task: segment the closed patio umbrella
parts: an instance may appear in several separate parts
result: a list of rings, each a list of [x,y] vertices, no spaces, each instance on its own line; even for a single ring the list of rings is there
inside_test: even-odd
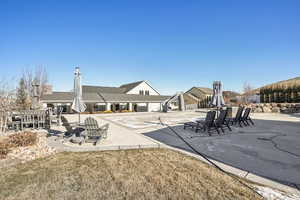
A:
[[[79,113],[79,124],[80,122],[80,113],[85,111],[86,110],[86,106],[83,101],[82,98],[82,92],[81,79],[81,75],[79,67],[76,67],[75,71],[74,84],[74,98],[72,106],[72,110],[73,110],[78,113]]]
[[[213,86],[213,96],[211,104],[216,107],[217,107],[217,114],[218,116],[218,111],[221,107],[225,105],[225,104],[222,92],[222,85],[221,81],[214,81]]]

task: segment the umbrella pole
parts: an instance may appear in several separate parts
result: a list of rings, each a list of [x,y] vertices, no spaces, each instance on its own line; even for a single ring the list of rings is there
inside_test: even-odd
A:
[[[80,111],[78,117],[79,115],[79,125],[80,123]]]

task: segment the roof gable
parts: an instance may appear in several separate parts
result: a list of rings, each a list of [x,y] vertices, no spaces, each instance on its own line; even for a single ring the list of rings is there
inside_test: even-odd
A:
[[[127,93],[128,92],[142,83],[146,81],[137,81],[139,82],[135,82],[121,85],[120,88],[121,88],[125,89],[125,93]]]
[[[192,87],[191,89],[184,93],[186,94],[190,94],[195,97],[199,99],[201,99],[207,96],[208,95],[213,95],[213,90],[209,88],[201,87]]]
[[[201,87],[197,87],[197,89],[202,91],[203,92],[207,94],[213,94],[213,90],[211,88]]]
[[[142,80],[144,81],[140,81],[132,83],[121,85],[120,88],[126,89],[125,92],[126,93],[127,93],[132,90],[138,86],[143,83],[147,84],[151,89],[152,87],[153,92],[154,91],[159,95],[161,94],[155,89],[146,81]]]

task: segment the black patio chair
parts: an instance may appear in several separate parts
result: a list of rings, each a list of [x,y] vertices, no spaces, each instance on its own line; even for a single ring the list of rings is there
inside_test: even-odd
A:
[[[215,111],[209,111],[206,116],[205,120],[198,120],[195,122],[188,122],[184,123],[184,129],[186,129],[188,127],[194,129],[195,127],[196,132],[202,128],[204,128],[204,124],[209,123],[207,122],[212,121],[213,123],[215,116]],[[212,112],[214,112],[214,116],[212,116]]]
[[[226,110],[221,110],[220,113],[219,117],[215,120],[214,125],[216,128],[216,129],[220,128],[223,133],[225,132],[224,129],[225,128],[227,127],[231,132],[233,130],[230,128],[230,124],[229,123],[226,119],[228,112],[227,108]],[[219,131],[218,132],[219,134]]]
[[[244,113],[241,119],[241,122],[243,122],[245,126],[249,126],[251,124],[247,123],[250,122],[253,126],[254,124],[254,123],[252,119],[251,119],[249,115],[250,115],[251,109],[252,108],[246,108]]]
[[[196,133],[200,130],[207,131],[209,134],[210,135],[211,128],[215,128],[215,130],[219,133],[218,129],[214,126],[215,117],[216,115],[216,111],[211,111],[209,112],[208,112],[205,120],[203,121],[197,121]]]
[[[233,118],[226,118],[226,121],[231,125],[236,125],[238,123],[241,128],[242,126],[242,122],[241,118],[242,120],[242,116],[244,109],[244,107],[239,107],[235,117]]]
[[[21,130],[24,130],[24,128],[29,128],[31,125],[33,129],[34,127],[35,129],[34,123],[35,125],[34,120],[34,116],[32,112],[28,111],[23,111],[21,114]]]

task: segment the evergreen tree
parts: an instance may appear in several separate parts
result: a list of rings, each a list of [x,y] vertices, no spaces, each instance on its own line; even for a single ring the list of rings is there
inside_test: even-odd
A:
[[[297,103],[300,103],[300,86],[298,86],[296,90],[296,97],[295,98]]]
[[[272,88],[270,88],[270,103],[274,103],[275,101],[274,89]]]
[[[17,98],[16,102],[19,108],[19,109],[24,110],[28,109],[29,107],[30,109],[30,99],[27,93],[24,79],[22,78],[21,77],[19,84],[19,86],[17,90]]]
[[[289,86],[288,89],[287,87],[285,91],[286,95],[286,101],[287,103],[291,103],[291,90]]]
[[[260,92],[260,102],[263,103],[264,103],[264,96],[263,89],[261,89]]]

